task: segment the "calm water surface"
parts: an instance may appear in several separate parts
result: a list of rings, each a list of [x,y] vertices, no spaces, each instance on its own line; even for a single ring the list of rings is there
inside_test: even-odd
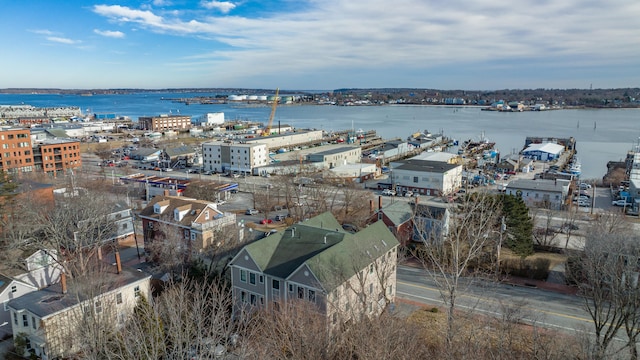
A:
[[[584,179],[600,178],[605,174],[607,161],[624,159],[626,152],[639,144],[640,136],[640,109],[598,110],[559,110],[540,112],[504,113],[482,111],[475,107],[406,106],[397,105],[388,106],[355,107],[278,105],[274,123],[288,124],[300,128],[315,128],[329,131],[351,129],[375,130],[384,138],[404,138],[417,131],[443,132],[448,137],[461,140],[483,138],[495,142],[502,155],[522,150],[526,136],[576,137],[578,156],[582,163],[582,175]],[[170,98],[215,95],[199,93],[139,93],[141,94],[80,96],[68,95],[24,95],[0,94],[0,104],[29,104],[37,107],[74,106],[80,107],[84,113],[114,113],[119,116],[128,116],[134,120],[141,116],[149,116],[169,113],[189,115],[197,117],[209,112],[224,112],[227,120],[239,119],[266,122],[272,109],[268,106],[203,105],[175,103],[161,99]]]

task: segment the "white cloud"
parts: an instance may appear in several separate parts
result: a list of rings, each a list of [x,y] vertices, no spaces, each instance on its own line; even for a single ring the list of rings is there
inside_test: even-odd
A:
[[[94,33],[105,37],[118,38],[124,38],[125,36],[124,32],[116,31],[104,30],[94,29]]]
[[[51,30],[41,29],[37,29],[35,30],[30,30],[30,32],[41,35],[45,35],[50,36],[54,35],[54,32],[50,31]]]
[[[71,44],[69,45],[78,44],[82,42],[80,41],[62,37],[50,36],[48,37],[46,37],[46,39],[52,42],[60,43],[65,44]]]
[[[258,18],[246,15],[198,17],[198,12],[173,13],[134,9],[117,5],[94,5],[94,12],[119,23],[130,23],[151,31],[215,40],[209,53],[193,54],[195,72],[210,67],[209,62],[215,62],[220,76],[245,78],[267,73],[299,73],[337,69],[356,69],[362,72],[400,68],[411,69],[418,73],[437,66],[476,66],[480,72],[486,64],[511,70],[514,63],[524,71],[532,64],[543,61],[556,66],[571,66],[577,63],[594,65],[611,66],[612,62],[631,62],[640,57],[640,22],[640,2],[612,0],[603,11],[601,2],[572,0],[554,1],[524,0],[516,6],[508,0],[453,0],[446,2],[430,0],[402,0],[392,5],[386,0],[312,0],[295,4],[295,8],[282,7],[281,12]],[[202,6],[225,13],[233,9],[231,2],[203,1]]]
[[[224,14],[228,13],[236,7],[234,3],[226,1],[219,1],[213,0],[211,1],[202,1],[201,4],[204,8],[209,9],[214,9],[219,11]]]

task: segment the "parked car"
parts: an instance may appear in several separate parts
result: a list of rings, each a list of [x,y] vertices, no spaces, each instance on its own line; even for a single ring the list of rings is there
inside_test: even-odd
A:
[[[516,171],[512,170],[507,171],[505,173],[509,175],[516,175]]]
[[[582,190],[586,190],[591,189],[591,185],[586,183],[581,183],[580,182],[579,187]]]
[[[591,206],[591,202],[590,201],[578,200],[577,202],[578,206],[583,207],[589,207]]]
[[[247,215],[255,215],[259,213],[260,212],[256,209],[247,209],[245,213]]]
[[[269,219],[263,219],[259,222],[264,225],[265,224],[269,224],[273,223],[273,220]]]
[[[632,206],[632,203],[627,202],[625,199],[621,199],[612,201],[612,206],[628,207]]]
[[[276,215],[275,217],[275,221],[281,221],[285,220],[286,216],[284,215]]]
[[[382,191],[382,195],[389,196],[395,196],[396,194],[397,193],[393,190],[389,189],[385,189]]]
[[[412,191],[408,191],[404,193],[404,197],[411,197],[413,196],[413,192]]]

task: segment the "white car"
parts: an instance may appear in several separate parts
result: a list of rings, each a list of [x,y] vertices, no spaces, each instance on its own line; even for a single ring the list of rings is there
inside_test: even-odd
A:
[[[616,200],[612,201],[612,204],[613,206],[628,207],[632,206],[632,203],[626,202],[626,200],[622,199],[618,199],[620,200]]]
[[[412,191],[408,191],[403,195],[406,197],[411,197],[413,196],[413,192]]]
[[[397,193],[393,190],[389,189],[385,189],[382,191],[382,195],[391,196],[395,196],[396,194]]]

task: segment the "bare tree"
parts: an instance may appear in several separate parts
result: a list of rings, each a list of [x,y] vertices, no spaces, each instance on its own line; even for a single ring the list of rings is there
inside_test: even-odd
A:
[[[455,205],[451,208],[452,214],[448,228],[448,234],[427,230],[419,226],[416,227],[417,234],[424,246],[418,248],[417,255],[438,285],[442,299],[446,306],[447,318],[446,344],[448,349],[452,349],[455,332],[455,325],[457,298],[463,284],[462,279],[483,271],[480,265],[484,258],[490,257],[497,245],[496,237],[499,227],[500,206],[496,197],[486,193],[479,193],[465,197],[463,203]],[[420,224],[420,220],[415,223]]]
[[[569,269],[570,279],[577,284],[583,294],[585,308],[591,318],[594,328],[594,335],[590,352],[594,359],[608,359],[620,350],[611,348],[620,328],[624,325],[627,320],[629,312],[629,301],[634,298],[628,295],[634,292],[637,285],[638,258],[639,254],[632,244],[632,239],[626,227],[617,227],[612,225],[620,223],[617,217],[610,214],[604,214],[588,229],[584,251],[575,257]]]
[[[155,222],[151,241],[145,245],[145,250],[149,252],[151,258],[154,263],[160,270],[169,272],[173,277],[180,274],[183,270],[185,265],[191,258],[192,249],[189,247],[190,243],[185,237],[188,236],[183,233],[182,228],[177,226],[173,226],[166,222]]]

